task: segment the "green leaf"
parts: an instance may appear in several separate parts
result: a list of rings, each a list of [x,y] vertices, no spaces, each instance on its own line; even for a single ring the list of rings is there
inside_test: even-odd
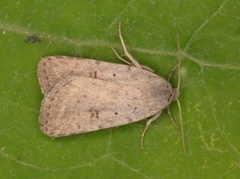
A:
[[[184,1],[168,1],[160,0],[142,1],[65,1],[61,0],[43,1],[11,1],[2,0],[0,4],[0,57],[1,61],[0,70],[0,178],[99,178],[233,178],[238,178],[240,174],[239,168],[240,164],[239,140],[240,112],[239,92],[240,86],[240,0],[226,0],[210,1],[204,0]],[[141,151],[140,144],[140,136],[147,120],[125,126],[79,135],[60,138],[49,138],[42,133],[39,128],[38,118],[42,97],[36,73],[37,65],[42,57],[50,55],[64,55],[88,58],[117,63],[121,63],[109,48],[114,47],[118,52],[124,54],[118,37],[118,22],[120,18],[122,22],[122,31],[124,39],[131,54],[141,63],[154,69],[155,73],[166,78],[177,62],[179,53],[182,60],[180,73],[181,77],[180,98],[187,151],[187,156],[183,151],[180,131],[173,126],[166,112],[162,114],[158,120],[152,124],[145,137],[145,148]],[[170,107],[175,120],[178,124],[179,114],[177,106],[174,102]],[[177,73],[172,80],[173,85],[177,85]],[[180,52],[177,45],[178,33],[180,38]]]

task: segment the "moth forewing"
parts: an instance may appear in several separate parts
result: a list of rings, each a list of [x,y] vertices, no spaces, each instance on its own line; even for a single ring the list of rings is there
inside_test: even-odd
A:
[[[60,80],[65,77],[69,75],[77,75],[79,76],[93,78],[122,83],[128,83],[129,81],[133,82],[135,81],[137,86],[142,86],[140,81],[149,81],[149,83],[155,83],[155,80],[161,79],[165,80],[165,79],[149,71],[139,68],[132,66],[107,62],[73,57],[63,56],[49,56],[41,59],[38,65],[38,77],[39,81],[43,94],[45,94]]]
[[[172,94],[167,87],[169,85],[167,81],[161,78],[156,79],[156,81],[159,85],[152,86],[152,81],[140,80],[142,81],[132,81],[122,83],[87,77],[83,77],[78,75],[68,75],[68,76],[58,81],[45,96],[42,105],[40,119],[41,128],[47,135],[56,137],[89,132],[107,128],[119,126],[135,122],[152,116],[165,108],[168,104]],[[135,85],[139,82],[143,85]]]

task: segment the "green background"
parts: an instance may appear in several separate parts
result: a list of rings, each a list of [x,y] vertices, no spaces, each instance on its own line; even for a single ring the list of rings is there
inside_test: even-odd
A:
[[[217,0],[213,1],[205,0],[182,1],[156,0],[147,1],[107,0],[100,1],[88,0],[76,1],[55,0],[49,1],[40,0],[36,1],[32,0],[25,1],[1,0],[0,7],[0,178],[7,178],[11,177],[22,178],[161,178],[240,178],[240,111],[240,0]],[[119,18],[122,20],[122,32],[129,51],[139,62],[154,69],[157,74],[166,78],[177,61],[177,38],[179,33],[182,63],[180,72],[181,76],[180,100],[182,108],[187,150],[188,154],[184,155],[180,132],[172,125],[166,111],[151,126],[145,138],[145,148],[141,151],[140,144],[140,136],[145,126],[146,120],[125,126],[79,135],[61,138],[49,138],[42,133],[39,128],[38,118],[42,97],[36,73],[37,65],[42,57],[50,55],[64,55],[88,58],[111,62],[120,63],[109,47],[113,46],[121,54],[123,54],[117,31]],[[170,106],[175,119],[179,125],[179,114],[176,102]],[[42,42],[28,42],[28,36],[37,36]],[[177,78],[175,74],[171,83],[177,85]]]

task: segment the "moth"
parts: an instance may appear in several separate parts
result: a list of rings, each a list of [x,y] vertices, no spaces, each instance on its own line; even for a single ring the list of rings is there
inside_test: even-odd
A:
[[[58,137],[84,133],[128,124],[142,120],[150,117],[142,134],[141,141],[143,147],[143,139],[146,131],[151,123],[159,117],[164,109],[168,107],[173,101],[178,99],[179,93],[179,89],[174,87],[164,78],[157,75],[149,68],[138,63],[127,50],[121,34],[121,23],[119,23],[119,37],[126,56],[129,58],[130,62],[125,60],[113,49],[114,52],[120,60],[124,61],[128,65],[105,62],[89,59],[79,58],[64,56],[50,56],[42,58],[38,65],[38,77],[42,92],[44,96],[41,106],[39,118],[41,129],[47,136]]]

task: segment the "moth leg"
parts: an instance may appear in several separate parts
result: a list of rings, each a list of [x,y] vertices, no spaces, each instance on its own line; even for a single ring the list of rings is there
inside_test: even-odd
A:
[[[114,48],[111,47],[112,50],[119,60],[120,60],[129,65],[131,65],[131,63],[124,59],[116,52]]]
[[[112,50],[119,60],[120,60],[129,65],[131,65],[131,63],[124,59],[116,52],[114,48],[111,47]],[[151,72],[154,72],[154,70],[147,66],[143,65],[141,65],[142,68]]]
[[[141,147],[143,150],[144,144],[144,137],[147,130],[152,122],[154,121],[161,115],[162,111],[161,111],[157,113],[148,120],[146,124],[145,128],[141,136]]]
[[[142,68],[151,72],[154,72],[154,70],[147,66],[143,65],[141,65]]]
[[[170,81],[171,77],[172,77],[173,73],[180,65],[181,61],[178,61],[178,62],[171,71],[168,77],[168,81]]]
[[[131,63],[124,59],[117,53],[113,47],[111,47],[111,48],[114,53],[118,58],[120,60],[129,65],[133,64],[135,66],[139,68],[142,68],[151,72],[154,72],[154,70],[147,66],[139,64],[132,56],[128,51],[126,48],[125,43],[124,44],[123,38],[121,32],[121,21],[119,21],[119,37],[121,41],[124,51],[125,55],[129,58],[132,63]]]
[[[139,68],[143,68],[142,67],[137,61],[137,59],[136,61],[133,57],[128,51],[125,45],[121,32],[121,21],[119,21],[119,27],[118,32],[119,30],[119,36],[122,46],[124,50],[124,52],[125,54],[134,65]]]

